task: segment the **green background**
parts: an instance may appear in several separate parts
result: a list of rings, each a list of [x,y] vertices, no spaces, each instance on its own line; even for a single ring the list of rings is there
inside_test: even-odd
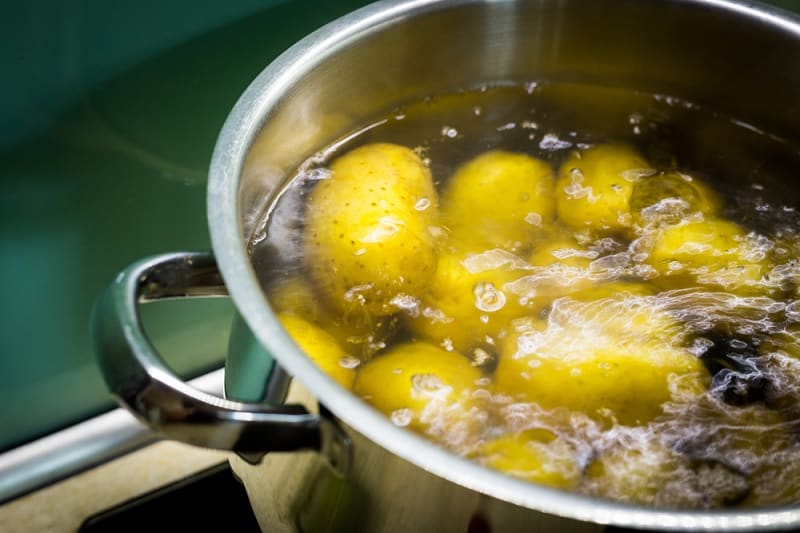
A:
[[[0,97],[0,259],[0,451],[113,407],[92,355],[87,327],[92,305],[106,284],[131,261],[160,252],[210,249],[205,210],[206,175],[216,136],[238,95],[273,58],[315,28],[367,2],[361,1],[175,1],[37,0],[6,5],[0,26],[0,63],[3,69]],[[234,308],[228,299],[157,302],[141,308],[145,327],[172,367],[188,377],[222,365]]]
[[[113,407],[94,363],[87,331],[91,307],[104,286],[129,262],[156,253],[210,248],[205,212],[206,174],[217,132],[241,91],[273,58],[304,35],[367,1],[285,0],[192,1],[34,0],[5,4],[0,29],[0,295],[0,451]],[[228,300],[154,303],[143,308],[143,320],[154,342],[177,371],[188,377],[222,364],[234,308]],[[800,11],[799,0],[785,0],[774,4]]]

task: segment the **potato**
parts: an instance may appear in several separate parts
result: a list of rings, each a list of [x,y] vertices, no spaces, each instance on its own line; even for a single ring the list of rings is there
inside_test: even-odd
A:
[[[490,250],[480,254],[463,252],[443,253],[439,258],[436,270],[432,279],[429,292],[422,297],[420,310],[414,315],[406,316],[406,323],[414,336],[440,345],[450,347],[465,354],[470,354],[476,347],[487,348],[486,339],[494,335],[507,325],[511,319],[525,315],[529,308],[521,304],[517,295],[506,289],[504,285],[530,273],[523,269],[515,268],[514,264],[502,264],[505,260],[525,264],[522,260],[511,254],[497,250]]]
[[[592,147],[586,150],[574,151],[560,167],[556,188],[556,200],[558,219],[568,226],[577,229],[587,229],[597,235],[610,235],[627,231],[632,225],[632,221],[630,201],[634,185],[642,177],[655,172],[647,161],[630,147],[623,144],[605,144]]]
[[[556,301],[546,321],[535,319],[522,319],[514,322],[514,331],[501,342],[499,360],[494,376],[495,390],[523,401],[535,402],[545,409],[563,407],[602,420],[610,417],[625,425],[643,425],[662,413],[662,404],[673,397],[673,393],[694,394],[703,391],[707,380],[705,369],[697,358],[678,344],[682,330],[680,325],[654,306],[650,297],[628,296],[586,302],[565,298]],[[679,384],[681,391],[674,390]]]
[[[355,375],[354,366],[347,365],[348,354],[338,345],[335,338],[322,329],[295,315],[287,313],[280,313],[278,317],[281,323],[298,346],[326,373],[346,388],[351,388]]]
[[[768,270],[761,252],[747,242],[747,232],[736,223],[716,218],[710,218],[705,220],[691,221],[665,227],[655,233],[647,262],[660,274],[651,282],[665,289],[679,288],[698,285],[746,294],[762,292],[767,289],[760,282]]]
[[[601,282],[570,294],[569,298],[583,302],[593,302],[599,300],[609,299],[617,305],[626,298],[641,296],[650,296],[654,295],[658,292],[657,288],[650,284],[645,282],[620,280],[612,280],[614,281]]]
[[[538,299],[537,306],[542,307],[554,299],[584,288],[590,287],[594,282],[591,278],[590,268],[592,261],[598,257],[598,253],[589,250],[579,244],[566,233],[557,231],[549,233],[536,241],[534,248],[528,259],[529,264],[534,267],[528,277],[518,282],[514,287],[526,294],[535,294]],[[523,290],[523,284],[528,286],[528,290]]]
[[[588,268],[592,261],[598,257],[597,253],[591,251],[563,233],[554,233],[536,241],[533,251],[529,256],[528,261],[532,266],[546,267],[555,264],[584,269]]]
[[[355,393],[392,419],[397,424],[420,430],[428,429],[432,426],[444,426],[469,416],[473,403],[470,397],[482,375],[465,357],[455,352],[449,352],[427,342],[408,342],[396,345],[367,363],[359,367],[353,388]]]
[[[678,223],[690,216],[698,213],[707,216],[713,216],[718,215],[723,204],[718,194],[700,181],[687,174],[676,172],[670,172],[646,177],[639,180],[634,184],[630,201],[630,205],[636,224],[643,226]]]
[[[318,327],[334,337],[337,343],[349,354],[363,360],[368,360],[376,351],[383,349],[398,329],[399,319],[394,316],[375,316],[358,314],[344,315],[333,312],[325,306],[310,284],[301,277],[288,277],[278,281],[268,288],[267,295],[271,306],[277,313],[291,313]]]
[[[442,212],[444,224],[450,228],[455,239],[487,247],[496,247],[515,252],[529,246],[533,238],[552,222],[555,211],[553,196],[553,173],[549,163],[524,154],[495,150],[480,155],[460,167],[447,183],[442,195]]]
[[[577,486],[581,473],[572,451],[551,432],[544,429],[534,429],[506,435],[487,441],[479,452],[484,458],[482,463],[516,477],[558,488],[572,489]]]
[[[332,162],[330,176],[319,183],[310,193],[304,242],[310,276],[333,307],[346,314],[359,313],[386,315],[396,312],[395,297],[417,296],[425,291],[435,268],[435,240],[431,229],[437,224],[438,201],[429,170],[414,152],[405,147],[389,144],[370,144],[354,149]]]

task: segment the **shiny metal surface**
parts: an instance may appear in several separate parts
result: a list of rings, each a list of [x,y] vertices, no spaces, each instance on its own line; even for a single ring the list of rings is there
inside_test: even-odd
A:
[[[314,453],[268,454],[261,465],[254,466],[238,459],[231,460],[233,470],[246,487],[255,513],[263,530],[275,533],[331,531],[372,533],[390,531],[459,531],[528,532],[601,533],[605,527],[594,523],[569,520],[510,504],[453,484],[441,477],[423,471],[396,455],[372,443],[366,438],[351,430],[357,455],[349,474],[344,477],[337,475],[320,455]],[[315,404],[314,396],[295,381],[291,386],[288,401]]]
[[[92,335],[105,381],[112,394],[135,415],[157,433],[165,437],[196,445],[245,453],[309,449],[318,450],[338,467],[347,468],[349,449],[334,423],[328,418],[310,414],[303,406],[252,404],[232,401],[204,392],[185,383],[172,373],[148,340],[138,316],[138,304],[162,298],[197,296],[220,296],[226,293],[212,256],[207,254],[176,253],[141,260],[122,272],[101,297],[95,308],[92,323]]]
[[[402,485],[386,487],[374,476],[366,491],[380,499],[390,490],[391,511],[415,517],[414,526],[437,524],[457,531],[462,512],[457,495],[464,491],[531,509],[576,520],[633,527],[676,530],[732,530],[785,528],[800,525],[800,508],[704,510],[667,510],[605,502],[516,480],[453,455],[401,428],[337,385],[304,356],[279,325],[262,294],[247,253],[247,242],[258,220],[294,166],[323,145],[398,104],[424,95],[487,83],[549,79],[587,81],[673,95],[702,104],[797,143],[800,103],[795,94],[800,82],[800,23],[796,17],[748,2],[721,0],[612,0],[597,2],[587,0],[529,1],[412,0],[380,2],[330,24],[297,44],[265,69],[242,96],[223,127],[212,162],[208,196],[208,212],[214,250],[230,295],[260,342],[318,399],[350,427],[356,458],[378,457],[371,467],[379,470],[402,461]],[[268,497],[251,478],[269,478],[274,472],[263,468],[246,480],[252,501]],[[431,483],[445,488],[428,491]]]
[[[158,436],[134,417],[129,410],[119,408],[52,434],[0,455],[0,504],[133,451],[158,440]],[[224,369],[219,369],[189,381],[190,386],[211,394],[223,394]]]

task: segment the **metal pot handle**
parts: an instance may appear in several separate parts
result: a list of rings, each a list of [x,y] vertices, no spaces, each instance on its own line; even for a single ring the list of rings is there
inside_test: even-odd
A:
[[[139,303],[168,298],[226,296],[227,290],[212,254],[182,252],[156,256],[138,261],[120,273],[102,294],[93,311],[91,330],[95,353],[106,384],[118,401],[154,431],[168,438],[204,447],[235,451],[251,459],[260,459],[265,452],[311,449],[321,451],[338,470],[347,468],[347,439],[332,418],[309,413],[302,405],[272,405],[231,401],[197,390],[183,381],[171,371],[148,339],[142,327],[138,310]]]

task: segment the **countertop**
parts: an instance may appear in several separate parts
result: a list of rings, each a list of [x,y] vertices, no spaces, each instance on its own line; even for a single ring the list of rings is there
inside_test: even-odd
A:
[[[169,441],[161,441],[12,501],[0,507],[0,531],[7,533],[26,533],[44,531],[57,533],[77,531],[87,517],[208,467],[227,461],[230,453],[204,449]]]

